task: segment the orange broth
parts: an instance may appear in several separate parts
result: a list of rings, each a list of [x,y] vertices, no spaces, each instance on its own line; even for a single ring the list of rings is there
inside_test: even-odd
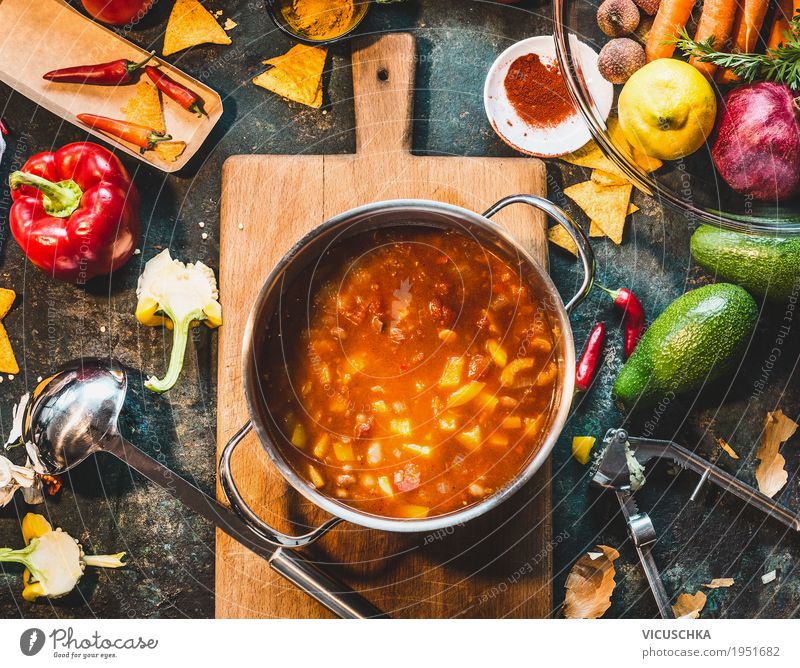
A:
[[[396,227],[358,236],[327,252],[321,264],[327,271],[294,283],[286,293],[268,334],[264,391],[273,423],[284,437],[277,446],[297,473],[320,491],[364,512],[395,518],[422,518],[455,511],[480,501],[505,486],[522,471],[540,446],[554,405],[559,372],[550,313],[523,280],[521,272],[462,232]]]

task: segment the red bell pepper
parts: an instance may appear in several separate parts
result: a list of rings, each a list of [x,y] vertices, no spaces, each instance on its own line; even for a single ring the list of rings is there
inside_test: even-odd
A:
[[[9,132],[7,127],[2,120],[1,118],[0,121],[0,134],[4,135],[5,136],[9,134]]]
[[[127,59],[120,59],[104,63],[76,66],[49,71],[43,75],[43,79],[58,83],[73,83],[97,85],[122,85],[132,83],[137,80],[141,68],[155,56],[152,52],[146,59],[137,63]]]
[[[162,93],[180,104],[180,106],[200,117],[207,115],[203,107],[203,100],[198,94],[173,79],[153,66],[146,66],[145,71],[148,76]]]
[[[152,7],[156,0],[82,0],[83,6],[92,17],[99,21],[114,25],[123,25],[127,24],[136,25]]]
[[[32,263],[43,271],[60,280],[81,285],[96,276],[109,274],[124,265],[133,254],[140,238],[139,194],[127,171],[117,156],[104,147],[88,142],[67,144],[55,152],[43,152],[32,156],[20,170],[12,173],[9,180],[13,202],[9,214],[10,228],[15,239]]]

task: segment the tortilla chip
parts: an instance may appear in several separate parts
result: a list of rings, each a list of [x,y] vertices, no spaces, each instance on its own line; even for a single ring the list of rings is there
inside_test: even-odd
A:
[[[227,45],[231,43],[231,39],[208,10],[197,0],[176,0],[168,21],[164,38],[163,55],[167,56],[190,47],[207,43]]]
[[[0,288],[0,319],[4,318],[9,311],[15,300],[16,294],[13,290]]]
[[[590,180],[569,187],[564,190],[564,194],[574,200],[587,215],[615,244],[621,244],[624,230],[625,220],[628,214],[629,204],[632,188],[630,184],[625,185],[600,187],[596,185]]]
[[[0,322],[0,373],[18,374],[20,370],[14,354],[8,334],[4,326]]]
[[[123,110],[127,121],[152,129],[162,135],[166,133],[166,128],[163,115],[160,91],[150,81],[142,78],[136,86],[133,95],[128,101]]]
[[[615,174],[598,169],[592,170],[591,179],[596,185],[604,187],[607,186],[624,185],[630,182],[628,180]]]
[[[647,156],[641,148],[631,144],[623,132],[617,116],[609,116],[607,126],[608,133],[615,145],[626,152],[630,158],[646,172],[653,172],[660,168],[663,164],[661,160]]]
[[[7,332],[1,322],[0,325],[0,373],[18,374],[20,370],[13,351]],[[0,288],[0,320],[6,316],[14,302],[17,294],[12,290]]]
[[[788,417],[780,410],[773,412],[768,412],[762,436],[756,456],[759,461],[755,474],[759,490],[771,498],[785,486],[788,480],[788,474],[785,468],[785,460],[780,451],[781,445],[791,437],[798,428],[798,424]]]
[[[283,55],[264,61],[264,64],[272,65],[272,68],[254,78],[253,83],[285,98],[315,108],[322,107],[322,76],[327,55],[327,48],[298,44]]]
[[[576,256],[577,258],[577,247],[574,241],[563,227],[556,225],[556,226],[549,228],[547,232],[548,239],[553,243]]]
[[[178,140],[174,141],[161,142],[156,144],[154,150],[158,157],[166,162],[175,162],[184,152],[187,146],[186,142]]]
[[[593,238],[601,237],[605,237],[606,235],[600,225],[595,221],[591,219],[590,224],[589,236]],[[626,217],[634,213],[639,210],[639,207],[633,203],[629,203],[626,215]]]
[[[593,169],[598,169],[604,172],[609,173],[623,180],[627,183],[628,179],[620,169],[608,158],[603,153],[597,144],[592,140],[581,148],[574,152],[561,157],[562,160],[575,165]]]

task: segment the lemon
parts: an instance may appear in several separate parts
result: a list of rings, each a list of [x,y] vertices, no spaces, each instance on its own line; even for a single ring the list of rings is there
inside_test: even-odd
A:
[[[620,94],[618,104],[619,121],[626,138],[632,146],[640,148],[648,156],[664,160],[675,160],[691,154],[703,145],[712,131],[716,117],[717,105],[714,92],[709,82],[697,69],[685,62],[673,59],[664,58],[650,62],[632,75],[627,81]]]

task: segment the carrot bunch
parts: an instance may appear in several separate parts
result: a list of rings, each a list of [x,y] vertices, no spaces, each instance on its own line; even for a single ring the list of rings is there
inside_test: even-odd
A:
[[[756,51],[758,41],[769,7],[769,0],[704,0],[693,41],[700,43],[712,38],[715,49],[724,50],[734,53],[752,53]],[[696,0],[662,0],[647,40],[646,53],[648,62],[660,58],[672,57],[676,47],[675,41],[684,33]],[[800,0],[778,0],[766,48],[772,49],[781,44],[790,30],[790,22],[795,13],[800,10]],[[715,78],[717,82],[726,84],[738,81],[738,76],[728,69],[717,70],[717,65],[692,55],[689,62],[709,79]]]

